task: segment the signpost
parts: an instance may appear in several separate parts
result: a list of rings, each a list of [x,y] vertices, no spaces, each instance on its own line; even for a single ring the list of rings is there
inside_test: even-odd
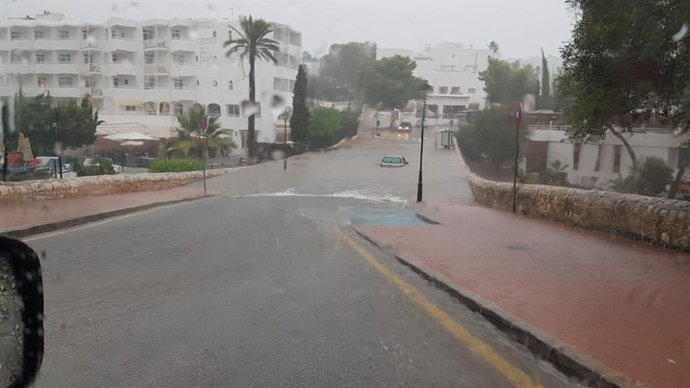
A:
[[[519,146],[519,129],[522,123],[523,115],[522,104],[519,102],[513,102],[510,106],[508,113],[509,118],[514,122],[516,130],[515,133],[515,150],[514,169],[513,192],[513,212],[516,213],[517,209],[517,184],[518,168]]]
[[[206,132],[208,127],[208,121],[206,117],[202,116],[200,120],[200,127],[202,131],[202,135],[203,143],[204,147],[202,151],[203,161],[203,186],[205,195],[207,194],[206,177],[206,173],[207,155],[208,151],[207,142],[207,136]]]

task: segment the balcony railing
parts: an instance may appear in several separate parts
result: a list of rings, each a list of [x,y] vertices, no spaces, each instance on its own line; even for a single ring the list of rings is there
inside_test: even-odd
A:
[[[85,73],[101,73],[102,71],[101,67],[95,64],[87,64],[82,67],[82,72]]]
[[[144,72],[147,74],[168,74],[169,70],[167,66],[163,65],[149,64],[150,65],[145,65]]]
[[[96,42],[86,41],[87,42],[82,42],[80,45],[80,49],[83,50],[93,49],[94,50],[101,50],[103,49],[102,45],[101,45]]]
[[[143,45],[145,49],[148,48],[163,48],[167,50],[168,46],[166,41],[154,40],[144,40]]]

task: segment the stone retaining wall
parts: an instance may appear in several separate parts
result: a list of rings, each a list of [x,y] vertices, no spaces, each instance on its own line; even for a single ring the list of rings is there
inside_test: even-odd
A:
[[[62,180],[41,180],[22,182],[14,182],[0,183],[0,205],[33,200],[40,200],[75,197],[85,195],[101,195],[166,189],[187,184],[202,179],[203,171],[193,171],[191,172],[169,173],[147,173],[128,175],[123,174],[111,175],[88,176]],[[230,168],[207,170],[207,178],[226,174],[234,170]]]
[[[690,250],[690,202],[604,191],[578,189],[554,186],[521,184],[518,187],[517,203],[518,213],[526,215],[559,221],[598,230],[623,234],[634,238],[641,239],[660,245],[686,250]],[[472,174],[467,178],[477,202],[506,211],[512,211],[512,183],[489,181]]]

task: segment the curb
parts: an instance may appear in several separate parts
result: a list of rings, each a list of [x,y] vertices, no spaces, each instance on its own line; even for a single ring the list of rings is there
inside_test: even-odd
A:
[[[58,230],[64,228],[72,227],[126,214],[162,206],[194,201],[200,199],[214,197],[216,194],[208,194],[197,197],[187,198],[153,203],[120,209],[73,218],[65,220],[40,224],[0,231],[0,235],[16,238],[21,238],[29,236]]]
[[[478,313],[499,330],[505,333],[514,341],[524,346],[535,356],[550,363],[557,369],[569,377],[577,378],[579,382],[591,387],[602,388],[628,388],[639,387],[634,382],[596,361],[580,353],[557,339],[530,325],[494,304],[461,287],[453,285],[441,275],[424,269],[394,252],[390,252],[396,260],[438,288],[449,294],[471,310]],[[350,225],[349,228],[381,251],[388,251],[385,247],[373,238]]]

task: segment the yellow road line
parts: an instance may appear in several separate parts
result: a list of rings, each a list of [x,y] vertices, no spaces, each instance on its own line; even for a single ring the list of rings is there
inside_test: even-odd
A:
[[[474,336],[465,328],[414,288],[399,277],[392,271],[382,264],[368,251],[349,236],[340,230],[336,230],[337,236],[358,253],[382,275],[389,281],[397,286],[402,292],[406,296],[422,308],[425,312],[439,323],[457,339],[469,348],[471,352],[478,356],[493,367],[506,378],[509,382],[518,387],[541,387],[541,385],[532,380],[530,376],[499,355],[491,346]]]

